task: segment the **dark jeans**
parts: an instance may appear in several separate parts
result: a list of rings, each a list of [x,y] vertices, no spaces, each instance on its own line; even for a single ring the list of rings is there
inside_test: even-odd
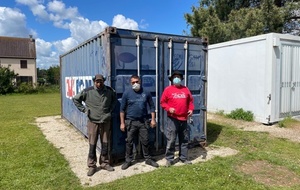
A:
[[[88,167],[96,167],[97,160],[96,149],[99,136],[100,135],[101,148],[101,152],[99,160],[99,165],[104,166],[109,163],[108,149],[109,145],[110,133],[110,122],[106,123],[93,123],[89,121],[88,121],[87,125],[87,129],[89,144],[89,150],[87,163]]]
[[[179,146],[179,160],[184,161],[188,159],[188,147],[189,133],[189,129],[187,123],[187,121],[181,121],[171,117],[168,117],[167,122],[167,126],[165,131],[165,135],[167,139],[167,143],[165,156],[168,161],[172,161],[174,160],[175,146],[177,136],[178,134]]]
[[[126,162],[131,162],[133,159],[133,149],[134,139],[138,136],[141,143],[143,154],[145,159],[150,159],[151,157],[149,154],[149,146],[148,131],[148,127],[147,123],[143,121],[139,121],[125,120],[125,125],[127,130],[126,147]]]

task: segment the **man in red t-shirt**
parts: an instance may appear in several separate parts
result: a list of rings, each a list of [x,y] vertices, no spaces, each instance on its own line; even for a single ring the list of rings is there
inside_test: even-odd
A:
[[[179,144],[179,158],[182,163],[187,164],[193,164],[188,159],[188,151],[189,129],[187,123],[187,119],[192,116],[194,108],[193,99],[192,95],[189,89],[185,86],[181,85],[181,81],[183,80],[183,76],[181,72],[175,70],[169,78],[171,85],[165,88],[161,97],[160,105],[167,113],[168,118],[167,119],[167,125],[165,129],[165,135],[167,139],[167,143],[165,157],[167,161],[166,166],[168,167],[174,164],[175,143],[178,134]]]

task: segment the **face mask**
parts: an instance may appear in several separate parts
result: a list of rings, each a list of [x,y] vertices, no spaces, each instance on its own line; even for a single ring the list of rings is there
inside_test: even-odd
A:
[[[139,83],[135,83],[132,85],[132,89],[135,90],[139,90],[140,88],[140,84]]]
[[[177,77],[176,76],[173,80],[173,84],[178,86],[179,84],[180,86],[181,80],[181,79]]]

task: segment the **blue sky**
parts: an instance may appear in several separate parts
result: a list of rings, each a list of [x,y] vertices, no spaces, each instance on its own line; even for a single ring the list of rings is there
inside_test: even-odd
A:
[[[37,57],[37,67],[46,69],[52,66],[59,64],[59,56],[77,45],[101,32],[106,26],[113,26],[121,28],[171,34],[184,35],[183,31],[190,32],[183,15],[186,13],[191,13],[191,7],[194,6],[198,7],[198,0],[109,0],[105,1],[101,0],[0,0],[0,36],[23,37],[29,37],[30,33],[36,39]]]

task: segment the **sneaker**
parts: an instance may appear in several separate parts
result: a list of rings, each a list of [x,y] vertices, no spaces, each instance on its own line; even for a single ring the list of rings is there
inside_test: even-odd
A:
[[[103,166],[100,166],[100,168],[108,171],[114,171],[115,169],[111,166],[108,164],[107,164]]]
[[[186,165],[188,165],[192,164],[192,162],[188,160],[184,160],[184,161],[181,160],[182,163]]]
[[[160,166],[156,163],[156,162],[151,159],[147,159],[145,162],[146,164],[157,168],[158,167]]]
[[[174,164],[173,163],[173,162],[168,160],[166,161],[166,165],[164,166],[169,167]]]
[[[91,176],[94,175],[95,172],[96,174],[97,168],[95,168],[91,167],[91,169],[90,167],[87,173],[87,176]]]
[[[131,167],[131,162],[126,162],[122,165],[121,169],[124,170],[126,170],[130,165]]]

